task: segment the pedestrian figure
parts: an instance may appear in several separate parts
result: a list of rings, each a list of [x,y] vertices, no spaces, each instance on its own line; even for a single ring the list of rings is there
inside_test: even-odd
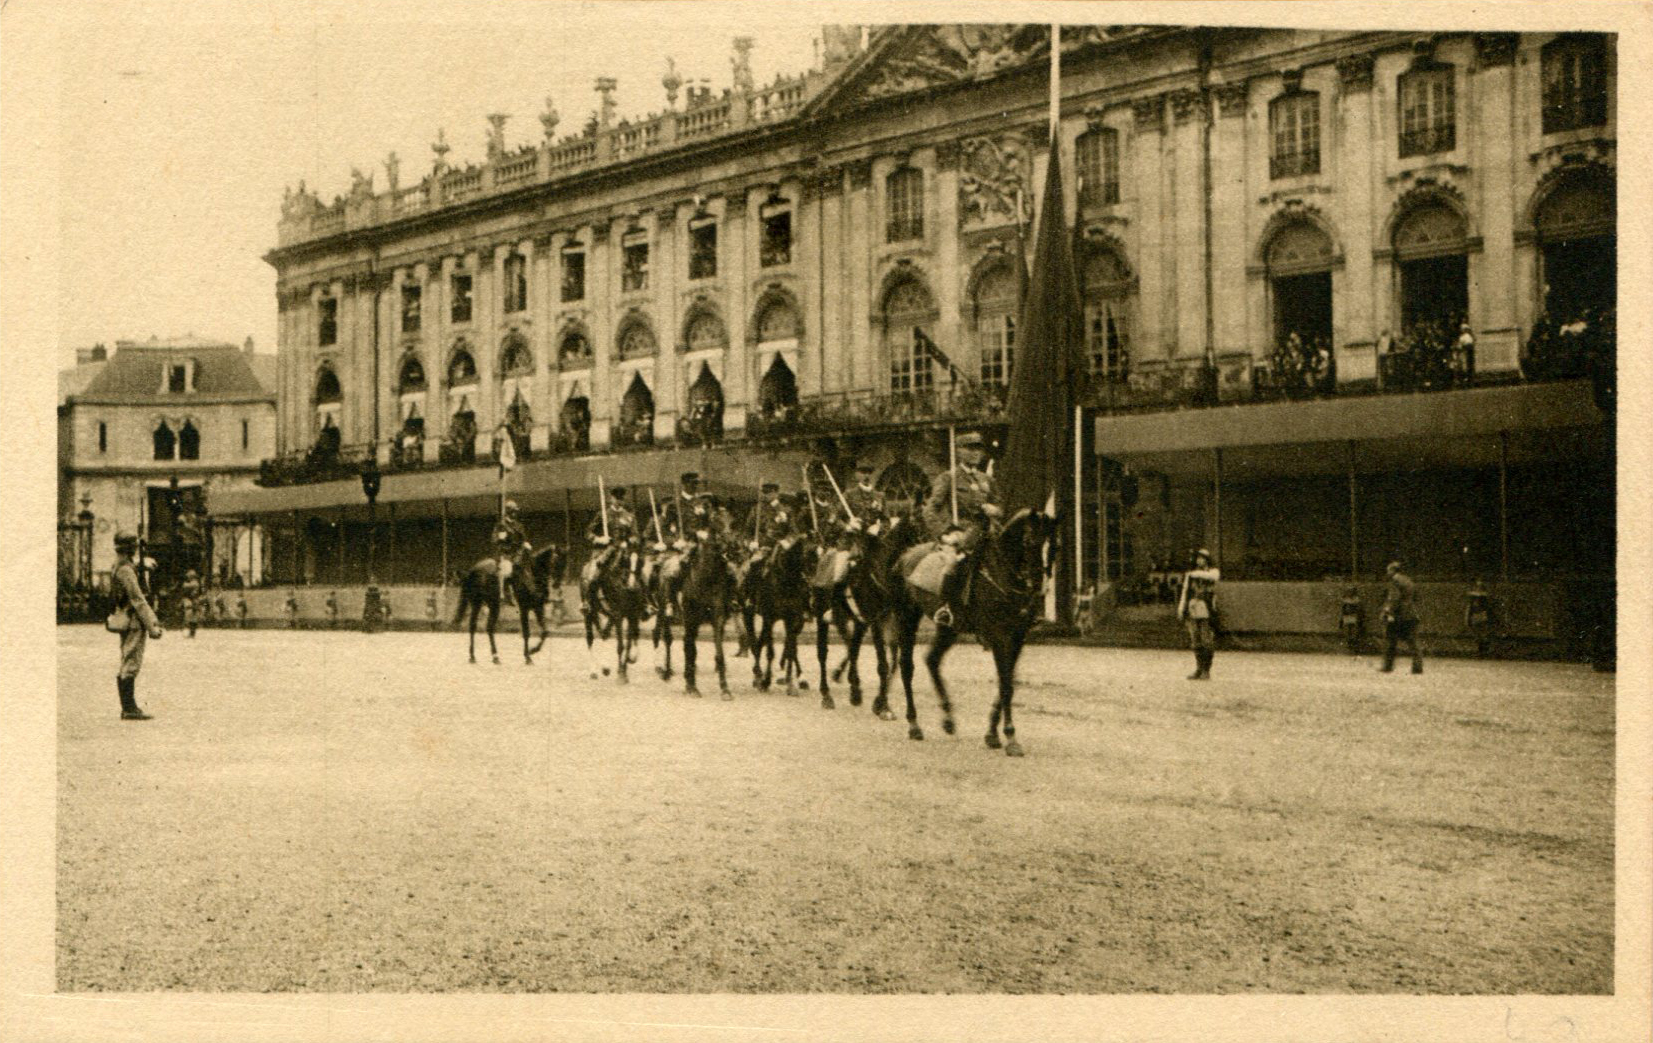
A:
[[[1364,609],[1355,585],[1349,585],[1345,589],[1341,600],[1339,614],[1339,626],[1344,638],[1346,649],[1352,655],[1358,655],[1361,637],[1364,630]]]
[[[1389,585],[1381,616],[1385,628],[1386,640],[1382,672],[1392,672],[1398,643],[1404,642],[1409,645],[1412,657],[1412,674],[1423,673],[1422,657],[1416,638],[1418,619],[1415,607],[1416,596],[1413,581],[1403,573],[1401,563],[1397,561],[1389,564],[1386,569]]]
[[[1220,570],[1213,566],[1210,552],[1203,548],[1196,552],[1194,567],[1185,574],[1177,614],[1185,623],[1195,656],[1196,670],[1188,680],[1209,680],[1215,645],[1214,620],[1216,609],[1216,587],[1220,577]]]
[[[298,620],[299,604],[296,595],[296,591],[290,591],[285,603],[285,610],[287,614],[289,629],[296,629],[298,625]]]
[[[1479,656],[1489,656],[1494,630],[1494,617],[1492,595],[1487,591],[1484,579],[1478,578],[1466,596],[1465,627],[1475,639]]]
[[[438,629],[438,599],[436,590],[432,590],[427,594],[425,611],[429,625],[432,630]]]
[[[244,629],[247,625],[249,610],[248,603],[244,594],[238,594],[236,606],[236,610],[238,623],[238,628]]]
[[[1454,367],[1465,384],[1474,384],[1476,339],[1468,322],[1463,322],[1453,348],[1453,357]]]
[[[329,591],[325,603],[325,610],[328,621],[329,628],[336,628],[339,614],[339,609],[336,592]]]
[[[139,545],[138,536],[122,530],[114,539],[117,559],[112,578],[116,606],[106,621],[106,628],[120,636],[120,665],[116,680],[122,720],[148,720],[152,717],[138,707],[135,695],[136,680],[141,667],[147,637],[158,640],[163,636],[163,630],[145,595],[133,560]]]

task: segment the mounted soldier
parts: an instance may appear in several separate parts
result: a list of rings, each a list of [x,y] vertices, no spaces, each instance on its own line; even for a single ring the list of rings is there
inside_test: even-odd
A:
[[[985,470],[986,451],[984,439],[978,432],[968,432],[956,437],[957,463],[953,469],[936,476],[923,509],[923,516],[930,531],[940,543],[952,551],[952,559],[946,562],[936,590],[941,600],[933,618],[938,625],[951,627],[967,576],[959,565],[1002,516],[993,476]]]
[[[520,519],[518,505],[513,500],[506,500],[503,506],[501,516],[492,533],[498,569],[497,573],[502,599],[508,595],[510,577],[519,558],[532,550],[524,525]]]
[[[594,572],[600,575],[608,566],[616,554],[635,552],[637,535],[635,518],[626,505],[626,489],[620,485],[607,489],[607,505],[589,525],[586,532],[587,539],[600,549],[595,562]]]
[[[745,565],[745,575],[750,575],[752,567],[760,562],[772,561],[777,549],[798,533],[795,504],[781,495],[778,483],[765,481],[760,488],[760,497],[742,531],[751,533],[748,544],[749,555]]]

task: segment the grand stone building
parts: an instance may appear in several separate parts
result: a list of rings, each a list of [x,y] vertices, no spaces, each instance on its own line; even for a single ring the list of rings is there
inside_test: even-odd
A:
[[[287,197],[274,251],[280,317],[278,457],[266,464],[264,490],[215,499],[215,508],[288,534],[270,560],[277,576],[332,583],[365,582],[366,505],[353,471],[371,456],[385,475],[375,541],[395,582],[435,583],[480,551],[501,489],[490,460],[507,437],[523,461],[507,482],[542,531],[576,533],[594,502],[596,476],[666,489],[681,470],[699,469],[725,497],[747,498],[763,476],[798,482],[805,459],[873,455],[890,492],[913,497],[943,464],[949,423],[1003,431],[1004,388],[1014,363],[1018,263],[1051,147],[1061,149],[1092,379],[1086,390],[1073,578],[1128,603],[1200,543],[1218,551],[1240,629],[1315,631],[1331,626],[1326,580],[1370,579],[1396,555],[1441,587],[1439,625],[1458,611],[1456,587],[1478,576],[1504,582],[1533,637],[1563,637],[1567,582],[1610,577],[1613,545],[1610,389],[1614,279],[1615,53],[1611,36],[1074,26],[1062,31],[1061,125],[1048,131],[1048,26],[824,27],[821,67],[763,87],[752,83],[738,39],[733,87],[718,94],[664,77],[666,110],[638,121],[616,120],[604,80],[597,118],[567,137],[548,98],[541,145],[508,150],[501,115],[491,116],[484,162],[451,167],[440,135],[429,167],[407,182],[392,155],[382,190],[358,170],[350,193],[327,205],[302,186]]]

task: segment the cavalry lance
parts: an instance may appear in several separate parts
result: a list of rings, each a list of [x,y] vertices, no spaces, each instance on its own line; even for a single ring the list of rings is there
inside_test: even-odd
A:
[[[857,517],[831,472],[830,467],[823,463],[823,469],[840,503],[852,521],[858,521]]]
[[[606,508],[606,488],[603,476],[599,473],[599,492],[600,514],[602,525],[602,532],[604,539],[608,540],[610,536]]]
[[[657,507],[657,503],[654,489],[650,486],[649,489],[651,512],[653,519],[657,542],[664,544]]]
[[[813,532],[819,537],[820,528],[813,490],[808,469],[808,462],[801,465],[804,483],[804,491],[809,500]]]

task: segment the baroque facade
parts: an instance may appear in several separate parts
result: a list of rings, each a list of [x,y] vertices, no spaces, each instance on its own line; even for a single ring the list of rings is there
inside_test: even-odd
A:
[[[1003,389],[1014,363],[1018,263],[1052,146],[1061,149],[1091,367],[1081,486],[1080,581],[1118,584],[1208,542],[1236,575],[1297,580],[1382,567],[1372,558],[1404,554],[1443,579],[1579,572],[1550,552],[1551,529],[1522,528],[1511,561],[1508,490],[1548,472],[1605,467],[1603,421],[1580,377],[1592,344],[1611,340],[1616,116],[1613,38],[1596,35],[1070,26],[1062,32],[1061,118],[1053,143],[1047,120],[1049,29],[1039,25],[826,27],[821,68],[761,88],[751,83],[737,39],[735,88],[717,95],[665,78],[669,109],[639,122],[615,121],[605,80],[599,117],[563,139],[548,98],[542,145],[509,151],[493,116],[484,164],[450,168],[439,136],[428,173],[407,186],[392,155],[384,192],[358,171],[351,192],[327,205],[302,187],[287,197],[275,250],[280,318],[278,451],[261,494],[224,501],[226,511],[289,514],[336,508],[342,533],[359,507],[347,471],[371,455],[387,473],[384,495],[411,518],[489,513],[488,462],[510,436],[531,510],[589,509],[602,455],[625,450],[624,474],[662,488],[695,461],[738,494],[759,470],[791,475],[821,440],[879,460],[886,486],[909,493],[943,464],[947,423],[1003,424]],[[1423,413],[1379,409],[1328,450],[1296,408],[1389,401],[1431,392]],[[1394,492],[1412,484],[1461,546],[1433,551]],[[1189,406],[1249,405],[1242,438],[1181,422]],[[1499,552],[1488,550],[1486,484],[1496,469]]]

